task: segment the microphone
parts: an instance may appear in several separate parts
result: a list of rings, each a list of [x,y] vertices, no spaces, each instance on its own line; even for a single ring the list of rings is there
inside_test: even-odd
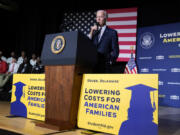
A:
[[[99,22],[96,22],[97,27],[101,26],[100,25]]]
[[[99,29],[98,29],[100,25],[99,24],[97,21],[95,25],[97,26],[97,31],[96,29],[93,33],[93,35],[95,35],[99,33]]]

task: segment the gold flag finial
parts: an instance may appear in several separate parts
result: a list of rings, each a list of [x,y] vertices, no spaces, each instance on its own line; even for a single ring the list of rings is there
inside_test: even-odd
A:
[[[132,46],[129,48],[131,49],[131,53],[133,53],[134,47]]]

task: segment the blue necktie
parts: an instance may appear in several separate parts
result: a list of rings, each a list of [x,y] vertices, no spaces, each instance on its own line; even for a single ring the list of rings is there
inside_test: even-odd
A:
[[[101,30],[102,28],[99,29],[98,40],[98,44],[100,42]]]

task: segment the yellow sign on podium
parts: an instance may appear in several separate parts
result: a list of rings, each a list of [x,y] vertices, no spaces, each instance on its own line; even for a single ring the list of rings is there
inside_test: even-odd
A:
[[[125,135],[144,135],[142,134],[151,135],[157,135],[158,125],[158,74],[133,74],[135,75],[129,74],[85,74],[83,77],[83,82],[82,84],[80,100],[78,116],[78,127],[97,131],[114,134]]]

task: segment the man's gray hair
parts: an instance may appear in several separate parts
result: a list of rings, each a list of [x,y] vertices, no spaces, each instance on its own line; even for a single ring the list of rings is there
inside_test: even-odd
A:
[[[95,13],[97,14],[97,12],[102,11],[104,14],[106,20],[108,17],[108,15],[106,11],[104,10],[99,10]]]

